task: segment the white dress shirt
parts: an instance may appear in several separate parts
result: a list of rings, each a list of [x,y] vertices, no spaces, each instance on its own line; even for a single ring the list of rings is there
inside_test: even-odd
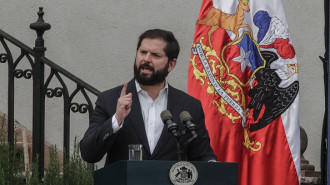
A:
[[[161,119],[160,115],[162,111],[167,109],[168,91],[168,84],[169,83],[165,82],[165,86],[159,93],[158,97],[154,100],[149,96],[147,92],[142,89],[137,81],[135,81],[138,96],[140,103],[146,132],[150,150],[152,154],[154,150],[162,132],[164,125]],[[123,123],[119,126],[117,121],[115,117],[115,115],[113,115],[112,120],[112,124],[113,132],[115,133],[122,127],[124,123]]]
[[[159,93],[158,97],[154,100],[150,97],[146,91],[142,90],[139,84],[135,81],[138,95],[140,102],[142,113],[143,118],[144,122],[150,150],[152,154],[154,150],[162,132],[164,125],[161,119],[160,115],[162,111],[166,110],[167,106],[168,92],[168,84],[169,83],[165,82],[165,86]]]

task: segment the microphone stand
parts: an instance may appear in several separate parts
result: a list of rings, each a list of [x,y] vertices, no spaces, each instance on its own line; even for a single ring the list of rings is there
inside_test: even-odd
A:
[[[181,141],[181,135],[185,135],[187,133],[186,130],[183,130],[181,134],[180,133],[176,136],[175,137],[177,141],[177,147],[178,161],[182,161],[182,157],[183,151]],[[193,136],[187,141],[182,145],[186,145],[196,138],[197,138],[197,134],[193,134]]]
[[[183,135],[187,134],[186,130],[183,130],[181,133],[180,135],[180,133],[176,136],[175,137],[177,141],[177,147],[178,161],[182,161],[182,155],[183,153],[181,141],[181,135]],[[193,136],[187,141],[182,145],[186,145],[196,138],[197,138],[197,134],[193,134]]]
[[[196,138],[197,138],[197,134],[194,134],[185,144],[185,145],[189,143]]]
[[[182,147],[180,139],[180,136],[176,136],[178,137],[175,137],[177,141],[177,147],[178,161],[182,161],[182,156],[183,150],[182,152]]]

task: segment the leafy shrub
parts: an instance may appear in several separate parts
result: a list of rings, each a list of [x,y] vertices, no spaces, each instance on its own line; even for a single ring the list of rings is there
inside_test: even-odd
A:
[[[24,172],[24,161],[22,157],[23,155],[16,156],[16,139],[12,150],[10,146],[6,141],[5,131],[4,127],[5,119],[5,115],[1,121],[0,134],[0,185],[93,185],[93,176],[94,166],[93,164],[89,164],[82,160],[79,150],[79,144],[75,137],[74,149],[73,153],[70,157],[70,160],[64,163],[63,167],[61,167],[61,161],[59,160],[58,153],[56,146],[50,146],[50,162],[48,166],[45,170],[44,179],[40,181],[38,177],[38,167],[37,162],[32,163],[32,172]]]
[[[10,145],[7,143],[6,139],[4,125],[5,121],[5,117],[4,115],[1,122],[0,133],[0,185],[10,185],[23,184],[24,182],[24,178],[23,180],[22,175],[20,172],[23,168],[22,162],[23,162],[21,157],[16,158],[16,141],[15,143],[12,150],[11,149]]]
[[[79,144],[76,140],[76,137],[75,139],[74,146],[74,150],[69,162],[64,164],[64,172],[63,185],[70,185],[74,184],[85,185],[92,185],[93,183],[93,176],[94,166],[93,164],[89,164],[83,161],[80,154]]]

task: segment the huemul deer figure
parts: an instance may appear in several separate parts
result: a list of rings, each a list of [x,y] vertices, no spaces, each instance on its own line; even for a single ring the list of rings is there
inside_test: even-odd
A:
[[[244,27],[248,27],[252,39],[252,31],[251,27],[247,24],[242,24],[244,19],[244,11],[249,12],[250,10],[248,5],[249,1],[250,0],[239,0],[239,4],[237,7],[236,13],[234,14],[230,14],[224,13],[221,11],[213,7],[211,7],[207,14],[205,18],[197,21],[197,24],[201,24],[203,25],[210,26],[211,27],[209,31],[208,32],[208,38],[211,49],[213,49],[212,43],[211,40],[211,36],[218,28],[222,28],[226,30],[232,31],[236,36],[234,40],[229,44],[231,44],[238,40],[239,36],[239,29]]]

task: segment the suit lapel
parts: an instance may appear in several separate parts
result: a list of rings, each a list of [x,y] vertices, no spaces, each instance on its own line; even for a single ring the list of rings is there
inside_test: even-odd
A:
[[[174,120],[176,116],[174,115],[178,114],[178,113],[180,109],[181,104],[180,101],[181,101],[179,93],[176,92],[176,89],[175,89],[171,86],[169,85],[168,103],[167,109],[172,113],[173,117]],[[179,124],[178,122],[177,124]]]
[[[136,131],[141,143],[145,148],[147,153],[148,153],[151,155],[146,133],[144,124],[144,120],[143,120],[141,108],[135,84],[135,80],[133,79],[128,83],[127,92],[127,93],[131,92],[132,94],[132,102],[131,111],[129,115],[128,116],[129,121],[132,125]]]
[[[168,110],[173,114],[173,120],[175,116],[179,110],[178,104],[179,105],[181,104],[177,102],[181,101],[180,100],[179,94],[175,92],[175,90],[172,86],[168,85],[168,97],[167,110]],[[154,151],[152,155],[156,155],[161,149],[165,147],[168,140],[169,139],[174,136],[168,134],[167,126],[165,124],[164,126],[161,135],[156,146]],[[174,120],[175,123],[180,124],[178,123]]]

